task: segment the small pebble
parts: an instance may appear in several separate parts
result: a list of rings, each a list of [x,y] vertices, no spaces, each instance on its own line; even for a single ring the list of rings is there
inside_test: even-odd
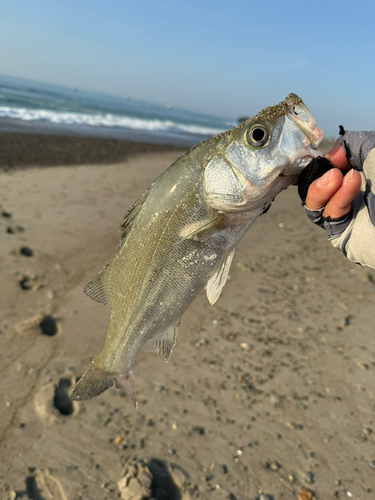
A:
[[[370,435],[372,433],[372,429],[368,427],[367,428],[363,428],[362,433],[365,435]]]
[[[304,477],[309,484],[310,482],[310,484],[314,482],[314,473],[310,472],[312,471],[307,471],[304,473]]]
[[[204,346],[208,344],[209,343],[207,339],[201,338],[203,339],[198,339],[200,340],[196,342],[195,346],[198,347]]]
[[[356,364],[361,370],[366,371],[370,368],[369,367],[368,364],[360,362],[361,361],[357,361]]]
[[[11,218],[12,216],[13,215],[9,212],[5,210],[4,209],[1,213],[1,216],[5,218]]]
[[[269,470],[275,471],[279,470],[281,467],[281,465],[276,461],[271,460],[266,463],[266,468],[271,469]]]
[[[298,494],[298,500],[312,500],[313,498],[313,496],[311,492],[303,488]]]
[[[35,278],[31,277],[33,276],[25,275],[20,281],[19,283],[22,289],[25,290],[30,290],[34,288],[35,288]]]
[[[202,426],[192,426],[192,431],[200,435],[204,435],[205,433],[205,428]]]
[[[30,248],[26,246],[24,246],[20,248],[20,254],[27,257],[32,257],[34,255],[34,251]]]
[[[369,464],[369,465],[371,468],[375,468],[375,459],[374,461],[370,461]]]
[[[20,226],[16,226],[17,225],[13,226],[9,226],[7,229],[7,233],[10,234],[16,234],[24,231],[24,228]]]
[[[259,496],[259,500],[272,500],[275,498],[271,495],[267,494],[262,494]]]

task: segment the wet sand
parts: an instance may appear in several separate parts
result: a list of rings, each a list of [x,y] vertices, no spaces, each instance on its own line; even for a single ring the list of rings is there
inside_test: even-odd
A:
[[[156,354],[140,353],[135,370],[139,407],[137,411],[114,387],[93,400],[72,404],[67,397],[70,384],[79,376],[102,345],[110,310],[86,298],[82,290],[87,281],[115,254],[118,242],[117,229],[125,212],[156,176],[164,170],[183,150],[151,151],[130,156],[117,163],[52,167],[53,147],[51,156],[22,170],[19,158],[8,171],[0,172],[0,305],[0,498],[88,499],[96,500],[153,498],[158,499],[297,500],[347,498],[370,500],[375,496],[375,345],[374,326],[375,271],[351,264],[327,242],[323,231],[309,223],[301,209],[295,186],[280,194],[268,213],[256,221],[237,249],[227,283],[219,300],[211,307],[202,292],[183,318],[177,345],[168,364]]]
[[[75,137],[60,135],[51,135],[36,133],[17,133],[0,131],[0,170],[6,170],[23,168],[31,166],[51,166],[89,164],[107,164],[126,161],[130,157],[142,153],[171,151],[184,152],[189,148],[164,144],[140,142],[133,142],[113,139],[86,137]]]

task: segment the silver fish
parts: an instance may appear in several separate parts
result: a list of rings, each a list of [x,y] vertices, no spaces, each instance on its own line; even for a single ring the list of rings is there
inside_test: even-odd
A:
[[[183,314],[202,289],[206,287],[208,300],[212,305],[216,302],[226,281],[236,246],[255,219],[269,208],[274,197],[288,186],[296,182],[303,167],[319,153],[316,149],[323,136],[307,108],[298,96],[291,94],[278,105],[266,108],[251,119],[233,129],[202,142],[178,159],[154,181],[127,213],[119,229],[120,243],[117,254],[85,287],[85,292],[89,297],[110,307],[111,311],[107,334],[102,349],[73,389],[71,398],[77,400],[88,399],[101,393],[113,384],[124,389],[131,401],[136,405],[133,370],[136,356],[139,350],[162,353],[167,362],[176,343],[178,327]]]

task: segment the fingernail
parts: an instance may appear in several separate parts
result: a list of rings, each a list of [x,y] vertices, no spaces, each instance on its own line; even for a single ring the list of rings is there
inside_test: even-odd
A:
[[[317,180],[316,186],[320,188],[328,186],[331,182],[333,173],[333,169],[331,169],[322,176]]]
[[[343,181],[343,185],[345,185],[349,183],[352,179],[353,177],[354,169],[351,169],[344,177]]]

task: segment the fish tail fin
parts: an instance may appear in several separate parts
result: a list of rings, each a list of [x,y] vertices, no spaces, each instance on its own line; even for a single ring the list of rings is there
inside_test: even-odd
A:
[[[94,359],[90,364],[86,371],[78,381],[71,392],[70,397],[73,400],[86,400],[91,398],[100,394],[113,385],[114,381],[114,374],[106,372],[103,368],[97,367]]]
[[[115,383],[117,388],[122,388],[126,393],[133,404],[137,407],[137,402],[135,394],[134,379],[132,370],[125,374],[121,374],[108,372],[104,369],[96,365],[96,360],[94,359],[89,366],[86,371],[74,387],[70,395],[70,398],[77,401],[90,399],[95,396],[99,395],[110,387]]]

